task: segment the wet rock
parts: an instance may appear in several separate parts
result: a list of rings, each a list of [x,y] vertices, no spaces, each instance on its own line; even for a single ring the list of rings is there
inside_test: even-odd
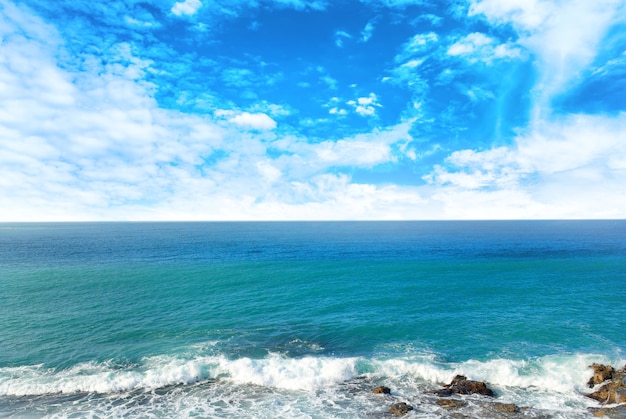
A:
[[[487,387],[484,382],[478,381],[468,380],[467,377],[460,375],[456,375],[450,384],[443,387],[443,389],[435,391],[435,394],[441,397],[448,397],[454,394],[460,394],[464,395],[473,394],[478,394],[493,397],[494,395],[493,391]]]
[[[516,413],[520,411],[519,407],[516,405],[512,403],[501,403],[497,402],[493,404],[493,406],[497,411],[504,413]]]
[[[389,387],[383,386],[379,386],[372,389],[372,392],[378,394],[389,394],[391,393],[391,389]]]
[[[396,416],[403,416],[409,412],[409,411],[414,410],[414,408],[406,403],[402,402],[401,402],[393,404],[390,408],[389,413]]]
[[[626,387],[623,382],[613,382],[613,381],[604,385],[598,390],[588,395],[587,396],[604,404],[611,404],[626,403]]]
[[[447,409],[457,409],[466,406],[467,404],[465,401],[456,399],[439,399],[438,401],[437,399],[437,404]]]
[[[620,419],[626,419],[626,406],[617,406],[619,407],[609,408],[591,409],[591,411],[595,417],[601,418]]]
[[[606,377],[607,371],[610,371],[610,376],[609,381],[606,380],[600,381],[605,383],[597,390],[586,396],[605,404],[613,404],[626,403],[626,368],[619,370],[615,370],[610,366],[607,368],[602,368],[601,376]],[[596,369],[601,369],[598,367],[594,368],[593,364],[592,366],[594,369],[594,377],[591,378],[595,381]],[[600,375],[597,379],[601,379]]]
[[[612,379],[613,374],[615,371],[613,367],[609,365],[597,364],[595,363],[590,366],[594,372],[593,376],[589,379],[588,384],[589,388],[593,388],[594,386],[602,383],[608,380]]]

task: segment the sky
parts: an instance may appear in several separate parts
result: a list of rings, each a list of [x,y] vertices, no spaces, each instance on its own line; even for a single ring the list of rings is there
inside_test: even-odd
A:
[[[551,219],[626,218],[626,0],[250,0],[0,0],[0,221],[217,220]]]

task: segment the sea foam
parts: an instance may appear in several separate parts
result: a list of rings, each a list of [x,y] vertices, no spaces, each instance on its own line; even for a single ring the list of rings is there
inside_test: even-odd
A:
[[[278,354],[271,354],[264,358],[256,359],[246,357],[231,359],[223,355],[186,357],[165,355],[144,358],[137,364],[121,365],[110,362],[78,364],[68,369],[56,370],[39,365],[0,368],[0,395],[15,396],[86,392],[91,393],[111,393],[142,389],[149,390],[175,385],[185,385],[207,380],[227,380],[239,385],[247,384],[288,390],[313,391],[342,383],[359,376],[365,376],[372,380],[384,380],[393,385],[403,386],[408,393],[419,381],[421,388],[435,388],[449,382],[457,373],[486,382],[503,398],[518,401],[521,397],[528,399],[530,393],[542,394],[579,395],[586,391],[585,385],[592,372],[588,367],[592,362],[623,364],[625,360],[613,360],[589,354],[549,356],[528,360],[494,359],[484,361],[444,362],[428,356],[409,356],[386,358],[311,356],[291,358]]]

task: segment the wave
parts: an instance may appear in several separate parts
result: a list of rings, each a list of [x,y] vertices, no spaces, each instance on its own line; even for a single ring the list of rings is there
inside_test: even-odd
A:
[[[248,358],[230,359],[224,356],[197,356],[163,355],[144,358],[139,363],[126,365],[109,362],[94,362],[82,363],[63,370],[50,369],[41,365],[0,368],[0,396],[34,396],[51,394],[94,393],[102,394],[155,389],[178,385],[186,385],[208,381],[222,381],[237,385],[252,385],[284,390],[312,392],[334,387],[361,377],[380,383],[386,383],[400,394],[409,394],[436,388],[449,381],[458,373],[470,378],[487,382],[501,400],[539,407],[556,408],[574,400],[583,404],[581,393],[587,391],[585,385],[591,374],[590,363],[597,362],[623,366],[626,360],[609,359],[604,356],[589,354],[556,355],[527,360],[495,359],[484,361],[470,360],[456,363],[444,362],[431,355],[408,356],[384,358],[310,356],[291,358],[277,354],[258,359]]]

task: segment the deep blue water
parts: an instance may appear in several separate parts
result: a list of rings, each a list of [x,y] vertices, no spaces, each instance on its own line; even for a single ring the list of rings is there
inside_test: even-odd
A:
[[[515,402],[565,417],[585,417],[589,403],[582,395],[591,362],[626,363],[626,221],[450,221],[446,222],[99,223],[0,224],[0,413],[27,416],[98,414],[102,416],[299,417],[358,417],[375,403],[364,396],[346,396],[341,387],[365,376],[370,383],[393,383],[404,397],[416,399],[460,372],[493,385],[503,401]],[[440,417],[443,413],[424,407],[420,414]],[[342,405],[327,400],[342,398]]]

